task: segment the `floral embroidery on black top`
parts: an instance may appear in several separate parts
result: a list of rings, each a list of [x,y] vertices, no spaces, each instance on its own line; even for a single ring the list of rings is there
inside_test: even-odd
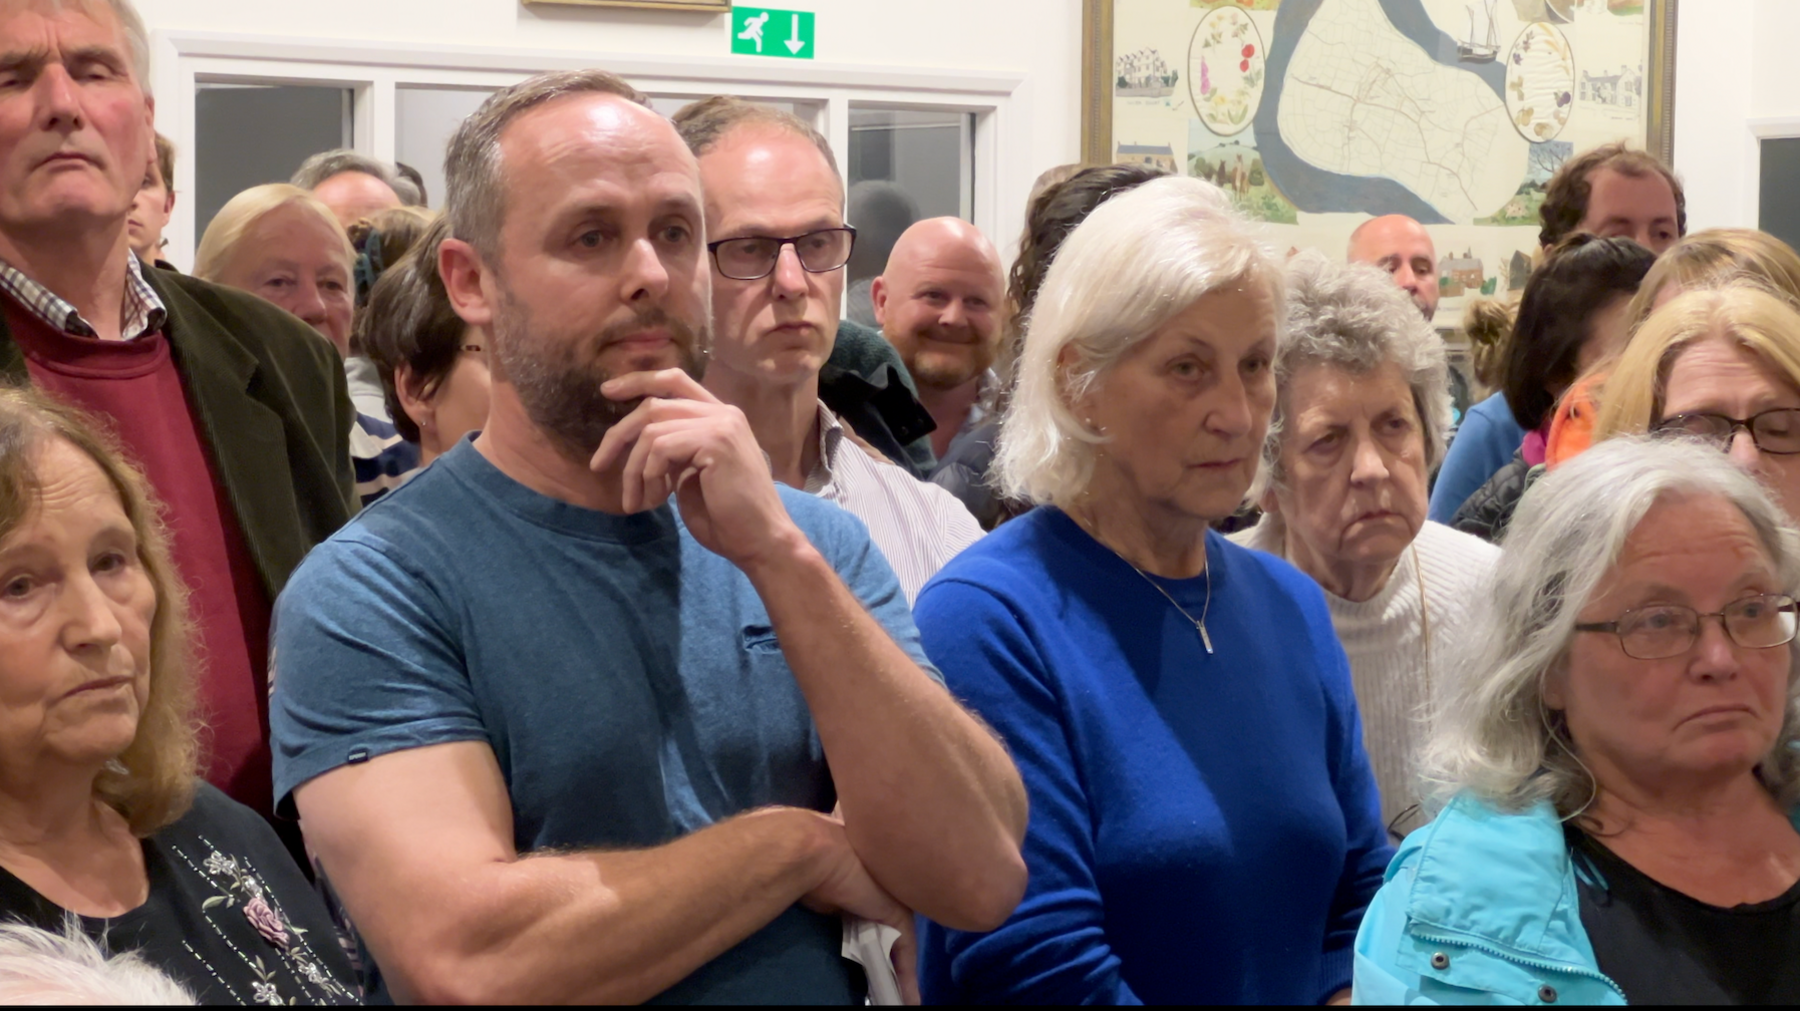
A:
[[[201,1004],[360,1004],[360,988],[323,904],[274,833],[260,817],[203,783],[187,816],[143,842],[151,894],[142,906],[116,918],[78,918],[85,931],[111,951],[139,951],[146,960],[194,991]],[[65,912],[6,871],[0,869],[0,916],[54,930],[61,930]]]

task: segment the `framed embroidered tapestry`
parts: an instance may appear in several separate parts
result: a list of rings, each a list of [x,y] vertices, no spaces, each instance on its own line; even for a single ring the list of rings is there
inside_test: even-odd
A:
[[[732,0],[524,0],[526,4],[543,5],[592,6],[694,11],[707,12],[729,12],[732,8]]]
[[[1226,189],[1241,210],[1269,224],[1272,239],[1283,249],[1313,246],[1341,257],[1351,230],[1372,214],[1405,213],[1429,225],[1440,257],[1440,321],[1457,319],[1464,296],[1522,288],[1535,249],[1544,182],[1572,153],[1621,139],[1671,160],[1675,0],[1084,0],[1083,153],[1089,163],[1145,162],[1206,179]]]

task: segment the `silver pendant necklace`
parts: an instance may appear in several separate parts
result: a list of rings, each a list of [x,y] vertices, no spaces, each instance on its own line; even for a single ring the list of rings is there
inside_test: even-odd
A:
[[[1210,606],[1211,589],[1210,572],[1210,559],[1206,557],[1203,571],[1206,579],[1206,594],[1200,618],[1196,619],[1188,612],[1158,583],[1111,547],[1107,546],[1122,561],[1159,593],[1185,618],[1194,626],[1201,639],[1205,652],[1209,655],[1213,655],[1214,651],[1205,623]],[[1206,551],[1206,546],[1203,540],[1203,555]]]
[[[1206,591],[1201,616],[1197,619],[1176,601],[1162,586],[1100,538],[1096,532],[1097,528],[1090,518],[1085,521],[1076,520],[1076,524],[1080,527],[1097,543],[1104,547],[1166,599],[1194,627],[1208,656],[1215,652],[1204,622],[1209,612],[1212,588],[1210,559],[1204,533],[1202,534],[1203,570],[1206,581]],[[1066,510],[1071,519],[1076,519],[1073,510]]]

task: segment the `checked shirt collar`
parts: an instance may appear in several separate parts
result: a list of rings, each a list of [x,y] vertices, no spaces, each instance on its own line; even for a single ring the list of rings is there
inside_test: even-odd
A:
[[[90,323],[82,317],[73,305],[9,264],[0,260],[0,287],[48,324],[67,334],[97,339],[99,335]],[[123,299],[121,336],[128,341],[161,329],[166,319],[166,310],[160,298],[144,278],[137,257],[127,253],[127,280]]]

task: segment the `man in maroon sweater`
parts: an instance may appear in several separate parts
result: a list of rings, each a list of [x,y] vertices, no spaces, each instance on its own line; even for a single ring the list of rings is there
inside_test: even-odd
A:
[[[353,510],[347,440],[353,415],[335,350],[302,322],[251,296],[140,265],[130,251],[127,223],[134,197],[154,156],[153,101],[144,88],[148,48],[144,27],[128,0],[86,0],[63,4],[0,0],[0,370],[8,381],[35,384],[98,415],[147,474],[162,503],[197,626],[208,780],[267,816],[271,811],[266,666],[271,602],[305,552],[347,520]]]

